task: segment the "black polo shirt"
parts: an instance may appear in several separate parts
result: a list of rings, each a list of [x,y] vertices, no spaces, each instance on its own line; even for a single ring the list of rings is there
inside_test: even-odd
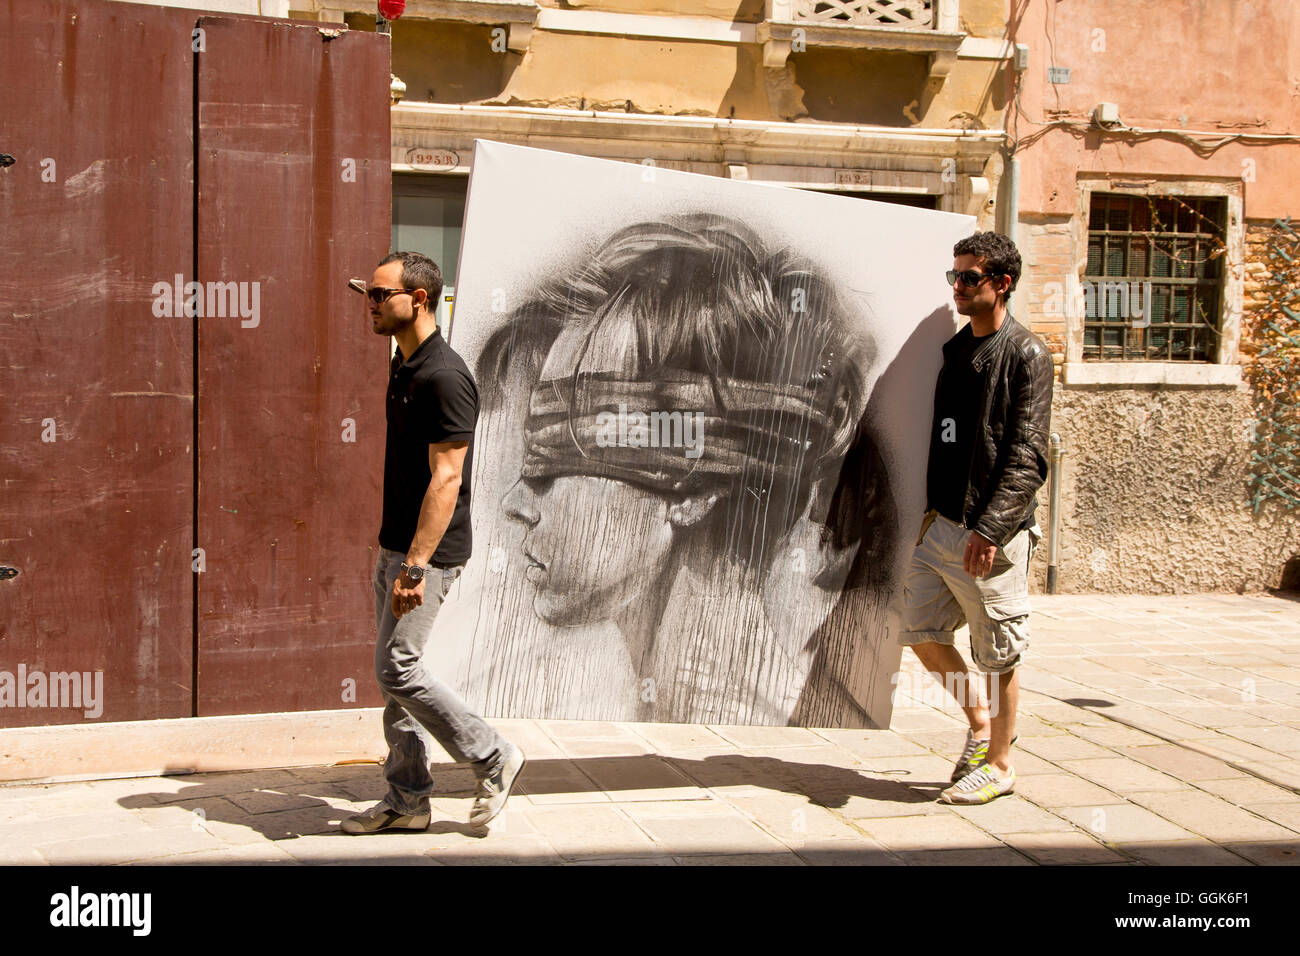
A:
[[[477,385],[464,361],[444,340],[439,329],[427,337],[406,360],[399,347],[391,362],[386,404],[387,423],[382,520],[379,541],[382,547],[405,554],[410,548],[418,523],[422,503],[432,477],[429,465],[429,444],[468,441],[457,502],[449,524],[433,556],[432,563],[447,566],[466,563],[471,554],[470,495],[474,432],[478,411]]]

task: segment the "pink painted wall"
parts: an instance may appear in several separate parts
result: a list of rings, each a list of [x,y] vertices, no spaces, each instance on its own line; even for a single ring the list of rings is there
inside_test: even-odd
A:
[[[1243,176],[1243,159],[1255,159],[1254,180],[1245,182],[1245,215],[1249,218],[1268,218],[1300,213],[1300,143],[1232,142],[1210,153],[1176,139],[1056,128],[1045,131],[1025,118],[1041,123],[1058,118],[1087,123],[1096,103],[1115,102],[1126,125],[1218,132],[1300,133],[1300,4],[1284,0],[1013,0],[1010,37],[1030,47],[1030,65],[1021,78],[1021,117],[1009,108],[1006,122],[1022,140],[1020,212],[1071,215],[1075,210],[1075,172],[1092,172],[1237,178]],[[1053,64],[1072,68],[1069,85],[1049,84],[1046,69]]]

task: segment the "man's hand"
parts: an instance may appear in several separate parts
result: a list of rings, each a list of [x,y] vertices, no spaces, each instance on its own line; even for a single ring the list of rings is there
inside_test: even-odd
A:
[[[392,608],[394,617],[400,620],[402,616],[423,603],[424,580],[423,579],[412,587],[404,572],[398,576],[394,583],[392,599]]]
[[[964,556],[964,567],[966,572],[977,578],[987,575],[992,569],[997,546],[977,532],[972,532],[968,540]]]

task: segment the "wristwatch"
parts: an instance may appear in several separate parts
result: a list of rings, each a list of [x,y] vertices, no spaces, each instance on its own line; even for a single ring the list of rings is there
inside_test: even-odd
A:
[[[425,574],[425,568],[419,565],[411,566],[402,561],[400,569],[403,574],[412,582],[418,584],[423,578]]]

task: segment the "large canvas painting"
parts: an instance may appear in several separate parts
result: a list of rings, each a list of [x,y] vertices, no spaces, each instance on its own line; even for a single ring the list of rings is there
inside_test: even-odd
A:
[[[473,465],[473,558],[439,615],[428,663],[485,716],[854,727],[887,725],[900,650],[893,638],[901,575],[924,508],[924,470],[940,347],[956,328],[945,272],[954,242],[975,230],[970,217],[480,141],[475,148],[450,340],[476,375],[481,402]]]

